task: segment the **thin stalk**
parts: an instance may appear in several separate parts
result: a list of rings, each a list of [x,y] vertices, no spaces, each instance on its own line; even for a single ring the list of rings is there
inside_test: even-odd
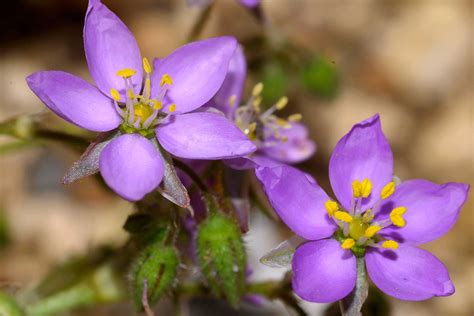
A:
[[[357,257],[357,278],[356,285],[353,291],[345,298],[339,302],[341,313],[342,316],[362,316],[361,310],[364,303],[368,296],[368,292],[369,286],[367,279],[365,267],[365,262],[364,257]]]

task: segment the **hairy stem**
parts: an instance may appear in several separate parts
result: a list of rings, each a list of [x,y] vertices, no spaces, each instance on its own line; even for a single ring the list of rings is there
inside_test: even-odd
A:
[[[366,274],[364,257],[357,257],[357,278],[356,285],[353,291],[345,298],[339,302],[340,307],[342,316],[362,316],[361,310],[364,303],[368,296],[368,291],[369,287]]]

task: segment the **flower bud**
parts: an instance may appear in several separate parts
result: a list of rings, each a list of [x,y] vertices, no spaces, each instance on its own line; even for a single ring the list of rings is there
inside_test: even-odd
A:
[[[147,291],[146,295],[150,305],[156,303],[161,296],[171,287],[176,276],[179,264],[179,258],[177,250],[174,247],[161,245],[161,243],[152,243],[141,252],[132,265],[131,274],[132,295],[135,307],[138,311],[142,309],[142,302],[144,287]]]
[[[198,259],[201,270],[211,290],[216,297],[225,297],[232,306],[237,305],[244,290],[245,282],[245,251],[241,237],[239,226],[231,219],[219,213],[214,213],[204,222],[198,227],[197,244]]]

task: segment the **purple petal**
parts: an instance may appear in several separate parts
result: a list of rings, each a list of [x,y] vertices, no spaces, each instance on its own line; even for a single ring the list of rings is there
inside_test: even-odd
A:
[[[257,168],[262,167],[274,167],[279,166],[283,163],[281,163],[266,156],[257,152],[251,155],[245,157],[241,157],[237,158],[224,160],[224,163],[230,167],[237,170],[245,170]]]
[[[137,134],[127,134],[119,137],[110,142],[101,153],[99,164],[101,175],[110,188],[125,199],[131,201],[137,201],[141,199],[148,193],[154,190],[160,183],[163,177],[164,171],[164,167],[162,159],[157,150],[149,140]]]
[[[141,87],[143,73],[141,55],[136,40],[130,31],[120,19],[104,5],[98,0],[90,0],[86,16],[84,30],[84,45],[86,57],[91,75],[96,84],[104,94],[109,95],[111,87],[123,93],[124,88],[124,80],[116,74],[120,69],[130,68],[138,72],[132,77],[135,92],[138,93]]]
[[[213,113],[200,112],[172,116],[170,122],[160,125],[156,128],[156,135],[159,142],[165,150],[176,156],[181,158],[217,160],[218,159],[238,157],[248,154],[256,150],[255,145],[231,122],[224,117]]]
[[[181,47],[165,58],[161,60],[159,66],[154,72],[152,76],[152,97],[156,97],[160,90],[159,88],[162,76],[167,73],[171,78],[173,82],[170,86],[165,98],[167,102],[176,104],[176,113],[183,113],[191,111],[203,105],[211,99],[217,92],[222,85],[226,75],[229,64],[237,45],[235,38],[226,36],[227,37],[219,37],[191,43]]]
[[[25,78],[31,90],[44,102],[48,108],[67,121],[85,129],[98,132],[109,131],[118,127],[122,120],[115,109],[112,100],[101,93],[98,89],[82,79],[71,74],[60,71],[39,71]]]
[[[440,185],[424,180],[417,180],[407,181],[396,187],[395,192],[385,203],[382,208],[379,218],[386,217],[393,208],[403,206],[407,208],[407,212],[403,216],[406,222],[405,226],[401,228],[391,226],[381,231],[385,235],[389,235],[393,238],[411,244],[420,244],[435,240],[450,230],[456,221],[460,211],[468,196],[469,186],[461,183],[448,183]]]
[[[363,210],[371,207],[379,199],[382,188],[392,180],[393,172],[393,158],[390,146],[381,129],[380,121],[378,114],[353,126],[350,132],[341,139],[336,146],[332,154],[329,165],[329,174],[332,187],[335,194],[339,201],[346,209],[350,209],[352,196],[352,182],[355,180],[369,179],[373,184],[372,193],[368,198],[364,199]]]
[[[356,257],[348,250],[342,249],[340,243],[333,239],[322,240],[309,242],[298,247],[293,257],[293,261],[292,265],[293,275],[292,285],[296,294],[306,301],[322,303],[333,302],[341,299],[347,296],[353,289],[356,283]]]
[[[246,76],[246,62],[242,47],[238,46],[230,62],[227,74],[221,87],[215,96],[209,101],[207,105],[218,109],[224,113],[229,118],[233,119],[235,111],[238,107],[240,103],[244,87]],[[229,101],[231,97],[236,97],[232,105]]]
[[[262,152],[274,159],[285,163],[294,164],[299,163],[311,157],[316,152],[316,144],[308,138],[308,129],[303,124],[297,123],[292,123],[291,127],[287,129],[280,129],[280,135],[283,137],[287,137],[288,140],[284,142],[275,138],[273,134],[264,140],[275,145],[262,148]]]
[[[329,200],[328,196],[321,187],[316,184],[309,181],[306,174],[292,167],[281,165],[282,166],[271,168],[260,168],[256,170],[256,175],[262,184],[268,198],[271,204],[282,220],[291,230],[300,236],[308,240],[316,240],[329,237],[334,233],[337,228],[333,221],[329,219],[325,209],[325,202]]]
[[[377,249],[372,249],[367,252],[365,257],[367,270],[371,279],[376,286],[385,293],[401,300],[420,301],[436,296],[447,296],[454,293],[454,286],[449,277],[448,272],[444,265],[434,256],[427,251],[412,246],[400,244],[398,249],[394,251],[386,250],[382,251]]]
[[[249,8],[254,8],[260,4],[261,2],[261,0],[239,0],[242,5],[245,6]]]

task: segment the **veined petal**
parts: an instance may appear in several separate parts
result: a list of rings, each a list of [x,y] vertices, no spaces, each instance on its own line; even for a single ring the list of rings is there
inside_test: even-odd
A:
[[[261,151],[272,158],[285,163],[294,164],[299,163],[311,157],[316,152],[316,144],[308,138],[308,129],[303,124],[297,123],[292,123],[290,128],[286,129],[280,129],[279,133],[281,137],[286,137],[287,141],[284,141],[277,139],[272,135],[266,138],[264,142],[269,142],[274,143],[274,145],[262,148]]]
[[[284,223],[294,232],[298,235],[308,240],[316,240],[329,237],[334,233],[337,227],[332,220],[328,217],[325,206],[325,202],[329,200],[328,196],[320,186],[310,181],[306,174],[290,166],[283,165],[271,168],[257,168],[256,175],[262,184],[265,192],[271,204]]]
[[[163,75],[168,74],[172,79],[172,83],[170,86],[165,98],[166,103],[172,103],[176,104],[176,113],[182,113],[189,112],[203,105],[211,99],[217,92],[221,86],[226,76],[230,61],[237,46],[236,38],[225,36],[190,43],[179,48],[165,58],[160,61],[159,66],[154,72],[152,76],[152,97],[156,97],[160,91],[160,83]]]
[[[174,155],[181,158],[217,160],[219,159],[239,157],[250,153],[256,150],[255,146],[234,124],[224,117],[217,114],[205,112],[196,112],[172,116],[169,122],[161,124],[156,128],[156,137],[165,150]]]
[[[350,250],[343,250],[340,243],[333,239],[326,239],[306,243],[298,247],[293,257],[292,269],[294,273],[292,283],[293,289],[298,296],[307,301],[321,303],[333,302],[341,299],[347,296],[353,289],[356,283],[356,259]]]
[[[385,293],[399,299],[403,300],[418,301],[428,299],[434,296],[447,296],[453,294],[455,290],[445,266],[434,256],[427,251],[408,245],[400,244],[398,249],[394,251],[388,250],[371,249],[367,252],[365,257],[367,270],[371,279],[376,286]]]
[[[247,66],[242,47],[238,46],[229,64],[228,71],[221,87],[215,96],[208,102],[207,106],[215,107],[224,113],[227,117],[232,119],[234,118],[234,114],[240,103],[245,83]]]
[[[368,178],[373,184],[371,196],[364,199],[362,206],[363,210],[371,207],[379,199],[382,188],[392,180],[393,174],[393,157],[390,146],[382,131],[378,114],[374,116],[353,126],[350,132],[341,139],[336,146],[332,154],[329,165],[329,173],[331,185],[336,196],[345,209],[350,209],[353,194],[352,187],[352,182],[355,180],[362,181]]]
[[[25,78],[30,88],[45,104],[48,108],[67,121],[85,129],[98,132],[110,131],[118,127],[122,121],[115,109],[112,100],[101,93],[98,89],[82,79],[66,72],[58,71],[39,71]]]
[[[105,147],[100,156],[99,166],[101,174],[108,186],[119,195],[125,199],[131,201],[137,201],[143,198],[147,194],[154,190],[160,183],[163,177],[164,171],[164,167],[162,159],[157,150],[149,140],[137,134],[125,134],[113,140]]]
[[[457,183],[448,183],[440,185],[424,180],[418,179],[404,182],[396,187],[394,194],[384,203],[380,212],[379,218],[388,217],[388,215],[394,208],[404,206],[407,210],[403,217],[407,224],[403,227],[398,227],[390,226],[380,232],[384,235],[388,235],[392,238],[406,243],[415,244],[422,244],[436,239],[448,232],[457,220],[460,211],[467,198],[469,187],[467,184]]]
[[[127,68],[135,70],[136,74],[132,77],[135,93],[138,93],[141,87],[143,73],[141,55],[135,38],[127,27],[117,16],[98,0],[89,0],[89,4],[85,19],[84,32],[84,42],[85,54],[91,75],[95,83],[104,94],[109,95],[111,87],[123,93],[125,88],[123,79],[117,75],[117,71]]]

